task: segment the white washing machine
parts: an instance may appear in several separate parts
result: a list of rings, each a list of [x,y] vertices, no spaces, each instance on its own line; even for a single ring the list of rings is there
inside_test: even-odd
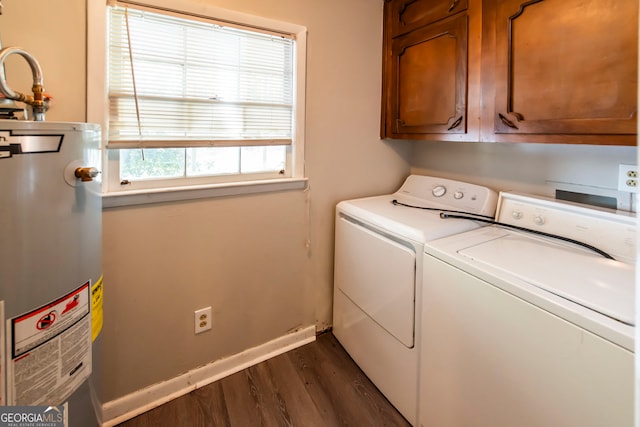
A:
[[[418,362],[421,286],[423,274],[422,257],[426,241],[478,228],[485,224],[465,219],[443,220],[439,215],[442,210],[453,210],[493,218],[498,195],[486,187],[434,177],[410,175],[397,193],[340,202],[336,209],[336,225],[333,333],[354,360],[380,390],[412,425],[417,421]]]
[[[536,197],[501,193],[496,218],[508,226],[491,226],[430,242],[425,247],[423,270],[428,271],[423,283],[423,311],[421,335],[419,426],[464,426],[526,427],[553,426],[632,426],[634,417],[634,331],[636,220],[631,215]],[[513,226],[561,236],[564,240],[512,228]],[[586,243],[580,245],[567,239]]]

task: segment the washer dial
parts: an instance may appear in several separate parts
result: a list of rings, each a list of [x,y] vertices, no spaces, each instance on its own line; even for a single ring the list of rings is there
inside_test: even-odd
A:
[[[541,215],[537,214],[539,215],[535,215],[534,220],[535,224],[540,225],[544,225],[546,221],[545,217]]]

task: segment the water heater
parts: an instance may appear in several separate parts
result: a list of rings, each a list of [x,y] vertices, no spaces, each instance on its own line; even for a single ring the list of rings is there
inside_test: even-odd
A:
[[[98,170],[100,166],[100,127],[92,124],[18,120],[0,120],[0,336],[1,381],[0,396],[3,405],[34,406],[67,405],[68,426],[84,427],[98,425],[90,397],[90,383],[97,380],[99,335],[101,324],[102,272],[101,261],[101,185]]]

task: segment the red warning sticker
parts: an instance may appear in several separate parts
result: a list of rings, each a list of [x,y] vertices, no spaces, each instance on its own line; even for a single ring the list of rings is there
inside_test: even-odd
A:
[[[44,343],[67,329],[88,314],[90,309],[89,300],[89,292],[90,282],[88,281],[70,293],[58,299],[15,318],[11,319],[11,326],[13,339],[11,353],[14,358]]]

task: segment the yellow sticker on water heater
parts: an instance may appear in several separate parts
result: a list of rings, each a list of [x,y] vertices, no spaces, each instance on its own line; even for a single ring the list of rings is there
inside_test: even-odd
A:
[[[92,341],[95,341],[101,331],[103,324],[103,279],[102,274],[97,282],[91,286],[91,313],[92,335]]]

